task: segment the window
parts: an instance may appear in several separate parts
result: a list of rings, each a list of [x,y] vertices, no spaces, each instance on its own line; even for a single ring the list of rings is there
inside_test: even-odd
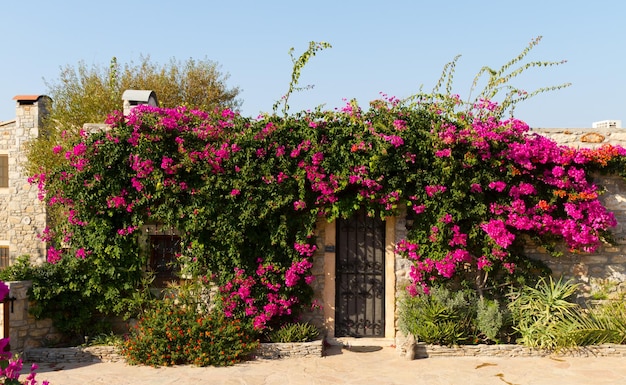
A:
[[[150,238],[151,251],[150,258],[150,270],[155,274],[155,278],[152,284],[156,287],[166,287],[168,282],[174,281],[178,281],[175,271],[175,265],[177,256],[180,252],[180,237],[172,235],[152,235]]]
[[[0,188],[5,188],[9,187],[9,182],[8,173],[9,175],[8,155],[4,154],[0,154]]]
[[[9,247],[7,246],[0,246],[0,269],[3,269],[9,266]]]

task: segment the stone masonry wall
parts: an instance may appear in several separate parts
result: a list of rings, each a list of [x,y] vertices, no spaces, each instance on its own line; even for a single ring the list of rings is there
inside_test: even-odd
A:
[[[309,322],[317,327],[325,334],[324,326],[325,324],[323,308],[315,305],[323,301],[325,285],[325,255],[324,255],[326,246],[324,242],[326,233],[326,221],[321,220],[317,223],[316,230],[316,245],[317,249],[312,259],[313,266],[312,269],[312,274],[315,278],[311,285],[314,291],[314,306],[303,314],[303,321]]]
[[[0,330],[4,330],[4,323],[8,315],[10,344],[12,352],[21,352],[28,349],[44,346],[61,339],[62,335],[56,331],[52,324],[52,320],[48,319],[37,320],[29,312],[30,301],[28,295],[28,291],[32,284],[30,281],[13,281],[6,283],[10,290],[7,298],[13,302],[8,301],[8,306],[0,307],[0,316],[1,326]]]
[[[0,154],[8,155],[9,163],[9,187],[0,189],[0,245],[9,246],[9,255],[12,262],[20,255],[30,255],[32,263],[42,263],[45,259],[45,244],[38,239],[37,235],[43,231],[46,225],[46,215],[45,206],[38,198],[38,190],[36,185],[31,185],[23,168],[27,160],[25,147],[28,142],[38,136],[43,117],[47,112],[48,97],[40,97],[35,101],[22,102],[17,100],[15,121],[9,122],[0,126]]]

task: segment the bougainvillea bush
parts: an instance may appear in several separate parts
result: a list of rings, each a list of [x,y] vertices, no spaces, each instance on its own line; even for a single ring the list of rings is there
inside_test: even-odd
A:
[[[414,222],[405,239],[396,245],[397,252],[413,261],[409,293],[427,292],[432,281],[458,279],[482,294],[485,288],[497,287],[534,267],[521,248],[529,239],[554,251],[556,242],[564,242],[569,248],[586,252],[595,250],[616,221],[599,200],[602,189],[593,183],[592,172],[614,169],[624,161],[625,149],[608,146],[596,150],[572,149],[531,133],[524,121],[504,116],[511,103],[510,93],[501,104],[480,97],[470,104],[447,92],[401,100],[384,95],[365,108],[352,100],[336,111],[318,109],[279,116],[275,113],[248,119],[230,110],[198,111],[184,107],[165,109],[139,105],[127,116],[115,112],[107,119],[108,129],[85,134],[59,144],[52,154],[65,160],[60,167],[33,177],[48,205],[64,210],[66,220],[45,231],[45,240],[49,242],[48,259],[52,264],[67,260],[89,265],[92,272],[84,272],[85,295],[98,299],[102,311],[116,298],[130,294],[146,263],[139,251],[139,235],[144,225],[157,223],[177,230],[183,242],[179,260],[188,270],[219,285],[225,316],[249,319],[259,331],[287,321],[311,304],[312,258],[316,250],[315,231],[316,221],[348,217],[359,209],[381,217],[407,214]],[[504,77],[489,80],[496,85]]]

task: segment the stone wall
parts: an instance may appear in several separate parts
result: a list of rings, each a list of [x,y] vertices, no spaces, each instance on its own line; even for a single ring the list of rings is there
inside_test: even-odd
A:
[[[25,351],[24,356],[25,360],[29,362],[48,363],[67,363],[90,362],[115,362],[126,361],[115,346],[91,346],[89,347],[47,348],[32,348]],[[318,341],[294,343],[262,343],[253,354],[254,358],[261,359],[300,358],[322,357],[324,353],[324,344],[322,340],[316,340]]]
[[[11,351],[16,352],[21,352],[28,349],[47,345],[60,340],[63,336],[55,330],[50,319],[37,319],[29,313],[29,307],[30,303],[28,295],[28,291],[32,284],[30,281],[14,281],[6,283],[9,288],[8,303],[0,312],[0,319],[2,322],[2,331],[4,328],[4,324],[7,314],[9,325],[9,334]]]
[[[9,161],[9,187],[0,189],[0,246],[9,246],[9,255],[12,262],[20,255],[29,255],[34,263],[42,263],[45,259],[45,245],[37,236],[42,233],[46,225],[46,215],[45,206],[38,198],[38,190],[36,185],[31,185],[23,168],[27,160],[25,147],[30,140],[38,137],[43,119],[47,112],[49,98],[42,96],[25,95],[16,97],[16,120],[0,124],[0,154],[8,155]]]
[[[303,313],[303,320],[312,324],[320,329],[322,335],[326,335],[326,326],[323,306],[324,300],[324,293],[328,279],[335,277],[325,277],[325,256],[326,246],[325,242],[326,236],[326,220],[320,220],[316,226],[316,245],[317,249],[313,256],[312,261],[313,265],[312,270],[312,274],[315,278],[311,285],[314,292],[314,303],[311,309]]]
[[[254,354],[256,358],[265,359],[294,358],[322,357],[324,353],[324,344],[322,340],[317,340],[312,342],[284,343],[261,343]]]
[[[42,363],[68,363],[91,362],[116,362],[125,361],[124,357],[118,353],[118,349],[112,346],[93,346],[89,347],[48,348],[35,348],[29,349],[24,352],[24,359],[29,362]]]
[[[618,145],[624,146],[626,143],[626,129],[620,128],[541,128],[531,129],[531,133],[536,133],[546,137],[550,138],[560,144],[576,148],[597,148],[607,144]]]
[[[548,356],[565,357],[626,357],[626,345],[616,345],[610,344],[589,346],[558,351],[554,352],[534,349],[518,345],[467,345],[452,347],[433,345],[423,345],[417,348],[417,358],[452,357],[476,357],[480,356],[495,357],[544,357]]]

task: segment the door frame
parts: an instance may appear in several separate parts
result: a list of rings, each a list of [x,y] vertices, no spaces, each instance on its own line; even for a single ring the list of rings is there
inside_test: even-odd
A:
[[[327,223],[324,233],[324,242],[325,246],[324,259],[324,278],[323,300],[324,326],[327,332],[328,337],[335,338],[336,287],[336,221]],[[384,291],[385,295],[384,301],[385,311],[385,327],[384,338],[395,338],[396,333],[395,324],[396,281],[395,268],[396,253],[395,255],[396,217],[386,217],[385,222],[385,287]]]

